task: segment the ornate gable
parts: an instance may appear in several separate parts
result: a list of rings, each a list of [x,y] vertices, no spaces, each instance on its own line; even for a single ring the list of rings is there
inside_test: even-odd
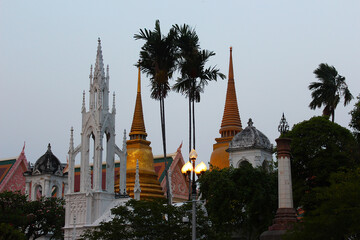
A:
[[[27,160],[24,152],[25,146],[25,144],[22,150],[22,151],[18,157],[14,159],[6,159],[0,160],[0,192],[5,191],[21,191],[21,193],[25,193],[25,178],[23,174],[27,169]]]

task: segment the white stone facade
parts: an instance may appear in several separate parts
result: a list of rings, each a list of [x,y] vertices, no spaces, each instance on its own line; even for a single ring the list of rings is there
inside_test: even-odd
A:
[[[244,163],[250,163],[253,167],[257,167],[262,166],[267,167],[272,161],[272,147],[268,138],[261,132],[254,127],[251,119],[249,119],[248,126],[243,130],[235,135],[231,142],[230,141],[229,147],[227,150],[229,153],[229,160],[230,166],[236,168],[240,167]]]
[[[120,179],[120,189],[124,191],[126,184],[126,151],[126,142],[123,146],[122,151],[115,143],[115,95],[113,95],[113,105],[110,113],[109,108],[109,68],[108,65],[105,74],[100,38],[98,44],[96,60],[94,72],[91,65],[90,80],[89,110],[87,111],[85,105],[85,92],[83,93],[82,114],[82,121],[81,144],[74,148],[73,135],[73,129],[71,129],[70,145],[69,150],[69,173],[68,178],[69,186],[67,194],[65,196],[66,203],[65,224],[64,228],[65,232],[65,239],[78,239],[86,229],[96,226],[98,219],[102,218],[106,211],[110,211],[108,206],[115,206],[119,200],[115,199],[114,184],[115,158],[115,154],[119,156],[121,168]],[[75,166],[75,156],[81,152],[80,167],[80,192],[74,192]],[[105,185],[102,181],[103,171],[102,166],[102,162],[106,162],[106,166],[105,170],[106,174]]]
[[[262,149],[248,149],[244,150],[240,150],[232,152],[229,153],[229,158],[230,166],[237,168],[240,167],[243,162],[247,162],[251,164],[254,167],[264,166],[267,163],[271,163],[272,159],[272,155],[270,151],[265,151]]]

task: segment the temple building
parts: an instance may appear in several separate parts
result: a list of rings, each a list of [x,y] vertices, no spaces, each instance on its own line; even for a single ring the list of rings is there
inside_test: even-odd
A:
[[[138,81],[136,101],[131,130],[129,134],[130,140],[126,141],[127,149],[127,156],[126,179],[126,190],[130,197],[134,198],[134,190],[135,180],[136,164],[138,160],[139,166],[139,180],[141,188],[140,199],[159,198],[164,198],[164,194],[161,187],[154,169],[154,160],[152,150],[150,146],[150,141],[146,140],[147,136],[144,119],[143,112],[141,94],[141,78],[140,67],[138,70]]]
[[[29,200],[33,201],[38,199],[42,197],[64,197],[64,193],[66,192],[68,179],[67,177],[67,173],[64,174],[63,170],[65,166],[63,166],[56,156],[52,153],[50,144],[49,142],[47,150],[44,155],[43,155],[38,159],[33,167],[29,167],[24,173],[26,184],[26,188],[25,192],[28,196]]]
[[[228,149],[230,142],[236,134],[242,131],[242,126],[239,113],[236,94],[234,77],[232,55],[232,47],[230,47],[230,52],[229,71],[226,98],[223,116],[220,131],[221,137],[215,139],[216,142],[213,146],[213,151],[210,159],[210,163],[213,167],[222,169],[230,166],[229,159],[229,154],[226,150]]]
[[[19,191],[24,194],[25,192],[25,178],[23,174],[27,169],[28,163],[25,154],[25,143],[19,156],[10,158],[0,159],[0,192],[7,191]]]
[[[272,161],[272,146],[269,140],[262,132],[255,128],[253,124],[252,119],[249,119],[247,127],[236,135],[235,136],[230,143],[227,152],[229,152],[229,158],[230,166],[237,168],[243,164],[248,163],[255,167],[263,166],[263,167],[267,168]]]

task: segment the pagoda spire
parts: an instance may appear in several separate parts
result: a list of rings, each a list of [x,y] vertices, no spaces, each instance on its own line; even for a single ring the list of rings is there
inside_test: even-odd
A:
[[[230,47],[230,55],[229,68],[228,83],[224,111],[220,130],[219,131],[221,135],[221,137],[232,137],[242,130],[242,126],[240,118],[238,106],[237,101],[235,86],[233,69],[232,52],[232,47]]]
[[[130,138],[130,140],[135,139],[142,139],[146,140],[147,133],[146,132],[144,120],[143,115],[142,103],[141,96],[141,81],[140,66],[138,69],[138,79],[137,94],[135,108],[134,112],[132,125],[131,130],[129,134]]]

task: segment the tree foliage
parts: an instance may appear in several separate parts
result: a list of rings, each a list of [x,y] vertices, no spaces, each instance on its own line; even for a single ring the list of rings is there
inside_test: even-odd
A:
[[[160,106],[160,113],[162,136],[163,150],[165,162],[165,173],[168,202],[170,205],[169,191],[168,170],[166,154],[167,153],[166,146],[166,134],[165,111],[165,104],[164,100],[168,94],[170,88],[169,83],[169,79],[171,79],[174,72],[177,68],[177,61],[178,55],[176,46],[174,43],[176,36],[176,31],[172,28],[166,36],[162,34],[160,26],[160,21],[156,19],[154,30],[140,29],[138,34],[134,34],[134,38],[137,40],[144,40],[145,42],[140,51],[140,59],[138,64],[143,72],[147,74],[150,78],[151,88],[151,97],[156,100],[159,100]]]
[[[257,239],[260,235],[271,223],[277,208],[277,173],[268,171],[262,168],[253,168],[249,163],[239,168],[214,169],[204,174],[200,179],[200,191],[204,199],[206,199],[206,207],[216,235],[214,239],[230,239],[234,232],[241,235],[247,239]]]
[[[302,206],[306,212],[317,207],[317,201],[313,194],[312,189],[316,187],[325,187],[330,185],[329,178],[331,174],[338,171],[342,168],[351,168],[358,163],[358,151],[356,147],[356,142],[350,131],[335,123],[333,123],[324,117],[314,117],[309,120],[294,125],[293,129],[286,134],[286,137],[292,138],[291,149],[292,156],[291,160],[294,200],[295,206]]]
[[[87,230],[83,236],[84,239],[94,240],[101,239],[103,240],[108,239],[124,239],[128,240],[137,239],[151,240],[154,239],[165,240],[172,239],[176,240],[191,239],[191,225],[190,221],[184,221],[184,219],[191,219],[191,204],[186,204],[179,206],[169,205],[165,204],[161,201],[142,201],[130,200],[123,206],[119,206],[111,210],[114,217],[110,222],[101,222],[99,227],[94,230]],[[204,211],[201,207],[201,205],[197,205],[197,239],[211,239],[211,228]]]
[[[0,223],[0,240],[25,240],[25,238],[24,234],[17,229],[12,226],[11,224],[7,223]]]
[[[195,102],[200,102],[200,94],[203,93],[205,86],[211,81],[217,81],[218,77],[224,80],[225,76],[215,67],[211,67],[206,68],[205,65],[211,57],[215,55],[214,51],[201,50],[198,36],[195,30],[186,24],[182,25],[177,25],[177,24],[172,27],[177,32],[175,42],[179,52],[178,57],[178,68],[180,72],[180,76],[172,88],[177,92],[181,93],[187,97],[189,102],[189,153],[195,146]],[[191,135],[193,135],[193,139],[191,141]]]
[[[306,214],[302,222],[298,223],[294,230],[288,233],[285,239],[291,240],[310,239],[316,240],[329,239],[360,239],[360,200],[360,168],[333,173],[330,178],[330,186],[326,187],[319,187],[314,189],[314,196],[320,203],[318,207]]]
[[[352,94],[351,94],[345,81],[345,77],[339,75],[337,71],[334,66],[330,66],[324,63],[321,63],[318,68],[313,71],[319,81],[310,83],[309,90],[312,90],[311,97],[312,95],[312,100],[308,106],[312,109],[324,107],[323,115],[332,116],[332,123],[334,121],[335,110],[342,96],[344,99],[344,106],[346,106],[353,98]]]
[[[26,239],[34,239],[52,233],[52,239],[59,239],[63,238],[63,233],[62,228],[64,225],[65,214],[64,201],[58,198],[42,198],[36,201],[27,201],[27,197],[19,192],[7,191],[0,193],[0,222],[11,225],[15,229],[23,233]]]
[[[359,100],[355,103],[354,108],[350,113],[351,117],[351,121],[349,125],[354,131],[354,134],[359,144],[360,142],[360,95],[356,98]]]

